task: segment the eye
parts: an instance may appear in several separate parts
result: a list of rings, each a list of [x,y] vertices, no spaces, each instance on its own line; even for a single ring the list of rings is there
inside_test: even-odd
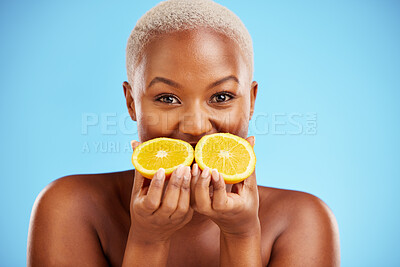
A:
[[[157,101],[169,104],[180,104],[180,102],[175,96],[171,95],[161,95],[156,97],[156,101]]]
[[[226,102],[234,98],[234,97],[231,93],[223,92],[219,92],[221,93],[214,94],[211,98],[211,103],[217,103]]]

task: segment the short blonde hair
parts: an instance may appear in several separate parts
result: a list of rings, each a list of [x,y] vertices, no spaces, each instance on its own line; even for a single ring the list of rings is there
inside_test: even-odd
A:
[[[211,28],[217,32],[222,33],[237,43],[243,54],[247,63],[252,77],[254,66],[252,40],[250,35],[240,18],[227,8],[211,0],[167,0],[160,3],[145,13],[137,22],[128,39],[126,50],[126,65],[128,81],[132,85],[135,68],[140,59],[142,51],[149,42],[161,34],[174,32],[202,27]]]

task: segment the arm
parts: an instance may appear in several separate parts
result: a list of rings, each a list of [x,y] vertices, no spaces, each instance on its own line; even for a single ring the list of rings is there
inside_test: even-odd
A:
[[[193,213],[190,209],[189,203],[190,197],[190,168],[187,166],[181,166],[172,173],[171,177],[166,189],[164,196],[162,197],[165,178],[164,170],[160,169],[154,176],[148,187],[143,187],[144,177],[135,170],[135,178],[131,201],[131,225],[127,242],[122,266],[166,266],[168,258],[170,240],[175,231],[181,228],[190,221]]]
[[[190,166],[181,166],[173,171],[163,196],[163,190],[166,177],[163,169],[158,170],[151,181],[149,186],[144,185],[145,178],[139,172],[135,171],[135,177],[132,191],[130,209],[131,224],[122,265],[123,266],[166,266],[168,258],[170,240],[174,233],[188,223],[192,219],[193,211],[190,207]],[[132,145],[134,149],[140,143],[136,142]]]
[[[232,192],[227,193],[225,183],[221,174],[216,170],[211,171],[206,167],[201,173],[195,170],[199,167],[194,163],[194,173],[197,173],[192,178],[192,188],[194,208],[196,211],[207,216],[219,226],[220,230],[220,266],[262,266],[261,251],[261,230],[260,221],[258,216],[259,204],[259,198],[255,172],[252,173],[247,179],[240,183],[233,185]],[[210,182],[213,187],[213,195],[210,199],[209,190]],[[254,145],[254,138],[249,137],[248,140],[253,147]]]
[[[268,266],[336,266],[340,266],[340,256],[339,233],[337,223],[333,214],[326,204],[318,198],[312,195],[301,192],[296,192],[293,200],[296,204],[293,211],[287,227],[275,242],[272,250],[270,262]]]
[[[170,241],[168,240],[161,241],[155,242],[137,242],[132,231],[130,231],[125,251],[125,253],[122,267],[123,266],[166,266],[169,250]]]
[[[221,231],[220,240],[220,266],[261,266],[261,230],[259,225],[254,227],[254,232],[245,236],[239,236],[227,234]]]
[[[50,184],[40,193],[35,202],[32,212],[28,236],[27,263],[28,266],[108,266],[107,261],[103,254],[101,246],[95,229],[90,223],[90,219],[86,211],[92,202],[91,201],[87,191],[83,192],[79,182],[71,177],[65,177],[55,181]]]

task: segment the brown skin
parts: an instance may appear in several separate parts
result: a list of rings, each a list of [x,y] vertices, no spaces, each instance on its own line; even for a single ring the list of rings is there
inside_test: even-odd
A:
[[[215,171],[200,170],[196,164],[175,170],[168,183],[160,170],[150,182],[134,170],[114,173],[68,176],[54,181],[42,191],[34,205],[28,239],[28,266],[252,266],[340,266],[338,227],[334,216],[326,204],[316,197],[307,193],[257,186],[255,172],[243,182],[232,186],[225,186],[222,177]],[[181,139],[194,144],[204,135],[219,132],[230,132],[246,139],[249,121],[253,114],[258,85],[252,78],[245,61],[235,43],[226,37],[209,30],[200,30],[169,34],[147,45],[132,84],[123,83],[127,105],[132,119],[137,121],[140,142],[161,136]],[[174,82],[180,87],[164,81],[156,82],[148,89],[149,83],[156,77],[162,77]],[[214,82],[231,75],[240,82],[230,79],[210,88]],[[248,141],[254,146],[254,138],[248,137]],[[133,148],[140,143],[134,141]],[[208,192],[212,188],[212,199]]]

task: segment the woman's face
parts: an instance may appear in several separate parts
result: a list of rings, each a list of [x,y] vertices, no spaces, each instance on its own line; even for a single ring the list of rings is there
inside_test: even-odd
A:
[[[126,82],[123,85],[129,111],[132,119],[137,121],[139,141],[143,142],[156,137],[167,137],[185,140],[194,146],[202,136],[213,133],[222,132],[228,132],[246,138],[248,130],[249,121],[253,113],[257,90],[257,82],[251,82],[252,76],[237,45],[230,39],[213,31],[205,29],[166,34],[151,42],[144,51],[143,56],[136,70],[133,85]]]

